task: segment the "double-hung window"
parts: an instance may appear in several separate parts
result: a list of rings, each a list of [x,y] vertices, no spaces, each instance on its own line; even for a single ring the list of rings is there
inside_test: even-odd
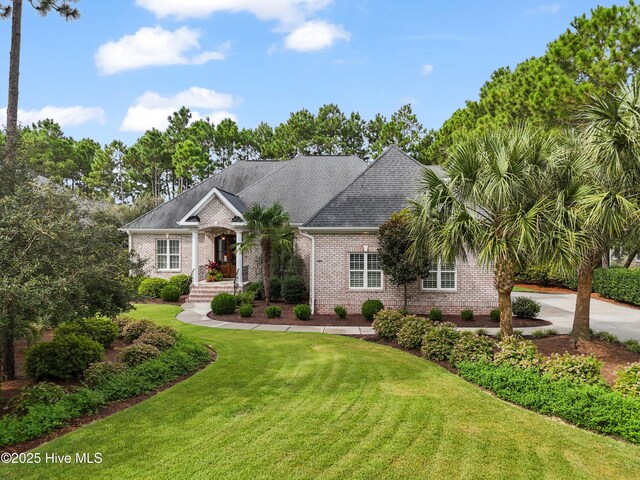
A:
[[[349,253],[349,287],[353,289],[382,289],[382,271],[380,261],[380,257],[378,253]]]
[[[156,268],[159,270],[180,270],[180,245],[178,239],[156,239]]]
[[[431,263],[429,267],[429,274],[422,279],[422,288],[425,290],[434,290],[451,291],[456,290],[457,284],[456,262],[444,262],[440,260],[439,261]]]

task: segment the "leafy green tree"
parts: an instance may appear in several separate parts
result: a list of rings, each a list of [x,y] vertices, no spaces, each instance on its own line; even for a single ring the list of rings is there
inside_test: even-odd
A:
[[[43,325],[55,325],[62,321],[99,314],[114,315],[129,308],[130,293],[126,285],[129,269],[133,267],[120,239],[122,234],[113,226],[96,221],[90,204],[82,204],[67,189],[20,181],[10,193],[0,198],[0,268],[4,274],[0,277],[0,341],[2,348],[2,375],[6,380],[15,378],[14,350],[16,341],[29,337]]]
[[[0,18],[11,18],[11,43],[9,59],[8,94],[7,121],[6,130],[5,161],[7,165],[14,165],[18,158],[18,114],[19,92],[20,55],[21,47],[23,0],[12,0],[10,6],[3,0],[0,4]],[[54,11],[67,20],[79,19],[80,14],[77,8],[71,6],[79,0],[30,0],[30,3],[40,15],[45,16]]]
[[[237,247],[242,251],[247,251],[256,246],[260,246],[260,251],[263,262],[263,275],[264,297],[268,306],[270,301],[269,292],[271,281],[272,254],[275,245],[292,249],[291,234],[291,229],[289,221],[289,216],[277,202],[269,207],[264,207],[258,204],[254,204],[247,210],[243,214],[247,227],[243,240]]]
[[[145,132],[125,153],[123,160],[127,181],[134,199],[149,193],[156,206],[162,203],[163,198],[169,191],[167,183],[173,168],[170,157],[165,147],[164,134],[155,128]]]
[[[73,159],[74,141],[65,135],[58,123],[46,118],[35,123],[21,131],[21,146],[24,158],[28,159],[31,167],[34,171],[43,175],[54,181],[61,183],[75,176],[77,166]]]
[[[394,285],[403,287],[403,309],[407,309],[407,285],[418,280],[421,277],[429,274],[429,259],[427,254],[413,259],[408,253],[412,242],[411,237],[411,224],[408,210],[403,210],[399,212],[394,212],[389,220],[380,226],[378,232],[378,250],[383,271],[387,274]]]
[[[327,104],[320,107],[314,122],[314,134],[312,138],[312,150],[314,155],[334,155],[342,153],[341,143],[345,126],[347,120],[344,114],[336,104]]]
[[[494,285],[498,293],[501,335],[513,334],[511,299],[517,269],[544,253],[551,264],[566,265],[570,262],[566,249],[545,249],[546,239],[540,229],[549,222],[550,199],[542,187],[541,182],[553,145],[548,135],[525,125],[516,127],[493,129],[483,134],[476,134],[456,143],[450,152],[444,167],[449,181],[442,180],[430,169],[425,170],[419,198],[414,202],[410,211],[412,244],[409,250],[414,258],[426,254],[449,262],[473,253],[481,265],[494,268]]]
[[[85,194],[90,194],[86,187],[85,179],[90,172],[92,164],[96,156],[101,150],[101,145],[97,142],[89,138],[85,138],[73,143],[72,152],[72,157],[75,165],[75,169],[71,176],[72,189],[73,187],[80,187]]]
[[[224,169],[233,163],[236,158],[236,152],[239,148],[240,139],[238,126],[235,121],[227,118],[221,121],[215,128],[213,144],[213,150],[215,161],[215,166],[220,169]]]
[[[376,117],[371,127],[381,127],[375,134],[375,142],[370,145],[371,153],[374,157],[380,155],[389,145],[396,145],[411,155],[419,161],[423,161],[426,159],[425,152],[432,139],[432,133],[426,131],[413,112],[410,104],[401,106],[399,110],[392,115],[390,121],[380,125],[382,117]]]

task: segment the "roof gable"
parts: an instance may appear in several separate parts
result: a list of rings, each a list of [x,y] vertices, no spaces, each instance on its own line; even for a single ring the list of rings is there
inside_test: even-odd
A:
[[[411,199],[416,195],[421,175],[421,171],[425,168],[431,168],[440,176],[445,176],[440,166],[426,166],[418,162],[397,147],[393,146],[387,149],[373,164],[342,191],[338,194],[310,220],[303,226],[313,228],[376,228],[390,217],[393,212],[398,211],[406,207]]]

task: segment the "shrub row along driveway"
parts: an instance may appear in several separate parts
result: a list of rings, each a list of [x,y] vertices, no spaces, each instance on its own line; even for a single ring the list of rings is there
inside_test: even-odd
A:
[[[591,298],[591,328],[596,331],[606,331],[617,335],[622,341],[630,339],[640,340],[640,308],[636,308]],[[523,292],[514,292],[513,297],[521,296],[533,298],[541,304],[539,317],[552,322],[553,328],[562,333],[570,333],[575,309],[576,295],[571,293],[563,294]]]
[[[498,400],[434,364],[395,349],[360,340],[332,335],[214,329],[185,324],[173,320],[179,308],[165,305],[143,305],[133,315],[150,318],[210,343],[218,352],[218,360],[198,374],[140,404],[64,436],[38,449],[44,453],[100,452],[104,461],[99,465],[32,465],[0,468],[1,478],[152,478],[157,479],[342,478],[491,478],[616,479],[635,478],[640,468],[640,448],[568,426]]]

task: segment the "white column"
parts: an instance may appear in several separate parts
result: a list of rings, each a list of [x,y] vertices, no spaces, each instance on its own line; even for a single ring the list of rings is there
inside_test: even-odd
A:
[[[193,268],[192,284],[197,285],[199,282],[199,240],[198,229],[192,231],[192,270]]]
[[[239,285],[242,288],[244,282],[243,275],[243,256],[242,252],[238,249],[236,249],[236,267],[239,271],[237,276]],[[243,235],[242,231],[236,231],[236,244],[240,244],[243,240]]]

